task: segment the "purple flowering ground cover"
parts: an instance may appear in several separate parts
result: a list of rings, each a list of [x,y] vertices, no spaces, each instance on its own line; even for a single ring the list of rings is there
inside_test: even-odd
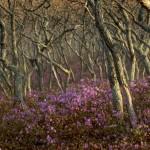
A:
[[[3,97],[0,98],[0,148],[3,150],[70,150],[118,150],[149,150],[150,148],[150,110],[150,76],[145,79],[136,81],[130,83],[130,87],[134,98],[134,104],[138,118],[139,124],[138,129],[131,129],[128,121],[128,117],[125,113],[125,120],[124,124],[118,124],[117,113],[113,112],[111,99],[112,99],[111,91],[107,82],[108,81],[94,81],[87,79],[82,80],[77,84],[72,85],[63,93],[59,93],[49,92],[41,93],[33,91],[27,95],[26,102],[27,106],[23,108],[18,104],[14,104],[9,100],[7,100]]]

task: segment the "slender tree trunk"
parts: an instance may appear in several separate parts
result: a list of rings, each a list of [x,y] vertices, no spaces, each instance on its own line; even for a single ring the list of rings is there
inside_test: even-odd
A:
[[[147,74],[150,75],[150,61],[148,57],[146,56],[144,56],[144,63],[145,69]]]
[[[103,18],[102,5],[101,1],[100,0],[98,4],[97,1],[94,2],[90,0],[90,5],[93,10],[95,17],[95,23],[97,28],[99,32],[99,34],[103,41],[103,43],[105,43],[109,51],[112,55],[113,60],[112,63],[114,62],[115,69],[118,81],[123,90],[123,94],[125,95],[127,103],[127,107],[130,120],[132,127],[136,127],[137,123],[137,118],[133,107],[131,94],[129,89],[128,86],[124,73],[123,66],[122,67],[122,62],[118,53],[119,51],[117,50],[116,52],[115,42],[114,44],[113,39],[110,33],[106,27],[105,27]],[[106,50],[107,52],[107,49]]]
[[[131,30],[132,32],[131,26],[131,22],[129,17],[128,16],[128,15],[124,9],[121,9],[124,15],[126,23],[125,26],[126,24],[126,34],[128,46],[130,55],[130,62],[131,64],[129,76],[130,81],[134,80],[135,79],[136,67],[136,59],[135,52],[132,39],[132,34]]]
[[[127,103],[127,108],[130,120],[130,122],[132,126],[132,127],[136,127],[137,123],[137,117],[133,107],[132,100],[131,92],[130,92],[127,81],[125,77],[124,71],[122,65],[121,59],[120,59],[119,55],[117,55],[113,53],[112,56],[113,54],[113,58],[117,74],[117,76],[120,86],[121,86],[123,95],[125,95],[125,99]]]
[[[123,57],[122,63],[124,71],[125,76],[127,81],[129,81],[129,77],[128,74],[125,63],[125,57]]]
[[[143,50],[143,46],[139,47],[141,48],[136,48],[137,51],[142,58],[142,62],[144,67],[147,74],[150,75],[150,61],[147,54],[145,54],[145,52]]]
[[[118,113],[119,111],[121,116],[119,117],[124,118],[122,117],[123,115],[123,100],[119,84],[116,73],[115,67],[113,63],[113,59],[111,53],[108,51],[106,51],[107,62],[108,70],[108,76],[110,84],[112,91],[113,107],[114,105],[115,111],[116,109]]]
[[[22,102],[23,100],[23,76],[20,71],[19,68],[18,59],[18,55],[16,43],[16,31],[15,27],[16,29],[15,22],[15,14],[16,0],[11,1],[9,0],[8,1],[9,10],[11,11],[10,18],[10,23],[11,35],[10,33],[11,40],[12,56],[13,56],[12,59],[12,66],[9,66],[10,70],[14,73],[14,95],[16,99]]]

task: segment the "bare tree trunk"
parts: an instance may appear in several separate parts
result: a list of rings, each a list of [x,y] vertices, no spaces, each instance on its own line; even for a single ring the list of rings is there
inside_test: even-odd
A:
[[[132,39],[132,34],[131,30],[132,32],[131,26],[131,22],[129,17],[128,16],[128,15],[124,9],[121,9],[124,15],[126,23],[126,34],[128,46],[130,54],[130,62],[131,64],[129,76],[130,81],[134,80],[135,78],[135,74],[136,72],[135,73],[136,69],[136,59],[135,52]]]
[[[144,61],[145,69],[147,74],[150,75],[150,61],[148,57],[146,56],[144,56]]]
[[[15,22],[15,12],[16,0],[11,1],[9,0],[8,1],[9,10],[11,11],[10,18],[10,23],[11,35],[10,33],[11,40],[12,56],[13,56],[12,59],[13,65],[8,67],[14,74],[14,95],[17,100],[23,101],[23,76],[20,72],[18,64],[18,55],[16,43],[16,31],[15,27],[16,29]]]
[[[41,63],[40,65],[38,61],[37,64],[36,63],[37,67],[38,83],[38,88],[41,92],[43,89],[43,77],[42,72]]]
[[[117,110],[118,113],[119,111],[121,116],[119,117],[123,118],[123,100],[119,84],[116,73],[115,67],[113,63],[113,59],[111,53],[108,51],[106,51],[107,62],[108,70],[108,76],[110,84],[112,91],[113,105],[116,111]]]
[[[150,61],[148,57],[148,54],[145,53],[143,49],[143,47],[141,44],[140,48],[136,48],[137,51],[141,57],[145,70],[148,75],[150,75]]]
[[[109,51],[112,55],[114,64],[117,77],[119,83],[122,88],[124,93],[126,97],[128,113],[129,114],[130,122],[132,126],[132,127],[136,127],[137,123],[137,119],[132,103],[132,99],[130,91],[128,87],[128,85],[125,77],[123,68],[122,63],[120,57],[118,53],[118,49],[116,52],[115,42],[114,44],[113,39],[110,33],[107,29],[104,24],[103,18],[102,5],[101,1],[99,1],[99,4],[97,1],[93,2],[94,1],[89,0],[90,4],[91,7],[95,16],[95,23],[100,35],[100,38],[101,36],[104,43],[105,43]]]
[[[125,57],[123,57],[122,63],[124,71],[125,76],[127,81],[129,81],[129,77],[128,74],[125,63]]]
[[[129,89],[128,84],[125,77],[124,71],[123,69],[121,60],[119,56],[113,53],[112,56],[113,54],[113,58],[116,70],[119,83],[122,89],[122,93],[125,95],[125,99],[127,103],[127,108],[130,120],[130,122],[132,126],[132,127],[136,127],[137,123],[137,117],[134,110],[132,102],[132,98],[131,93]]]

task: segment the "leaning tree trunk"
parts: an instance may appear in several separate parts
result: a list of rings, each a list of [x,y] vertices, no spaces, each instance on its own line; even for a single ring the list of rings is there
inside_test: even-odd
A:
[[[142,60],[145,70],[148,75],[150,75],[150,61],[148,57],[149,49],[150,49],[149,46],[146,46],[148,47],[144,49],[143,47],[145,46],[142,44],[140,46],[136,46],[136,49],[138,53],[139,53],[142,58]],[[145,24],[146,23],[148,27],[150,24],[150,14],[148,9],[144,9],[146,8],[146,4],[145,6],[143,5],[141,5],[141,7],[139,11],[138,17],[138,21],[143,24]],[[149,35],[147,36],[144,31],[144,34],[143,31],[140,36],[140,39],[144,40],[144,38],[145,36],[147,40],[143,41],[148,44],[147,45],[149,45],[150,44]]]
[[[132,98],[128,85],[124,72],[124,70],[122,66],[122,62],[120,56],[115,53],[112,53],[115,66],[117,74],[117,77],[120,85],[122,89],[122,92],[125,97],[126,102],[127,104],[127,108],[130,120],[131,125],[134,127],[135,127],[137,123],[137,119],[133,106],[132,102]]]
[[[113,105],[116,111],[120,113],[120,117],[123,118],[123,100],[119,84],[116,73],[115,68],[113,61],[113,59],[111,53],[108,51],[106,51],[107,64],[108,68],[108,76],[111,88],[112,89],[112,93]]]
[[[99,32],[99,34],[103,41],[107,47],[109,51],[112,55],[114,64],[115,65],[115,69],[119,83],[123,90],[123,92],[125,95],[127,103],[127,107],[130,120],[132,127],[136,127],[137,123],[137,118],[133,107],[131,94],[125,77],[123,68],[122,63],[120,57],[118,53],[118,49],[116,52],[116,49],[115,44],[111,35],[107,28],[105,27],[103,18],[102,7],[101,1],[99,1],[99,3],[96,1],[94,2],[90,0],[89,1],[91,8],[92,9],[95,16],[95,23],[97,28]]]
[[[136,67],[136,57],[134,48],[133,43],[132,36],[132,32],[131,23],[132,23],[128,15],[125,10],[120,8],[122,10],[125,20],[126,24],[125,22],[126,28],[126,35],[128,47],[130,55],[130,61],[131,65],[130,69],[129,76],[130,81],[133,81],[135,79]]]
[[[138,47],[137,50],[141,56],[142,57],[142,61],[146,72],[149,76],[150,74],[150,61],[147,54],[146,55],[142,48],[139,49]]]

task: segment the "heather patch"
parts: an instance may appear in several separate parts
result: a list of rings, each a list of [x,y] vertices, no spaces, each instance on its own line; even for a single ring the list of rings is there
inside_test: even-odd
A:
[[[115,117],[111,101],[112,97],[108,82],[92,81],[88,79],[82,80],[79,84],[73,85],[64,92],[56,93],[41,93],[34,91],[28,94],[26,101],[27,106],[24,110],[20,105],[16,104],[15,106],[9,101],[1,97],[0,106],[0,147],[3,149],[44,149],[76,149],[110,149],[148,149],[149,145],[148,141],[149,141],[150,101],[149,97],[150,93],[150,85],[149,78],[142,81],[135,81],[131,83],[131,88],[138,117],[139,125],[137,129],[130,129],[128,121],[121,125],[117,124],[117,117]]]

